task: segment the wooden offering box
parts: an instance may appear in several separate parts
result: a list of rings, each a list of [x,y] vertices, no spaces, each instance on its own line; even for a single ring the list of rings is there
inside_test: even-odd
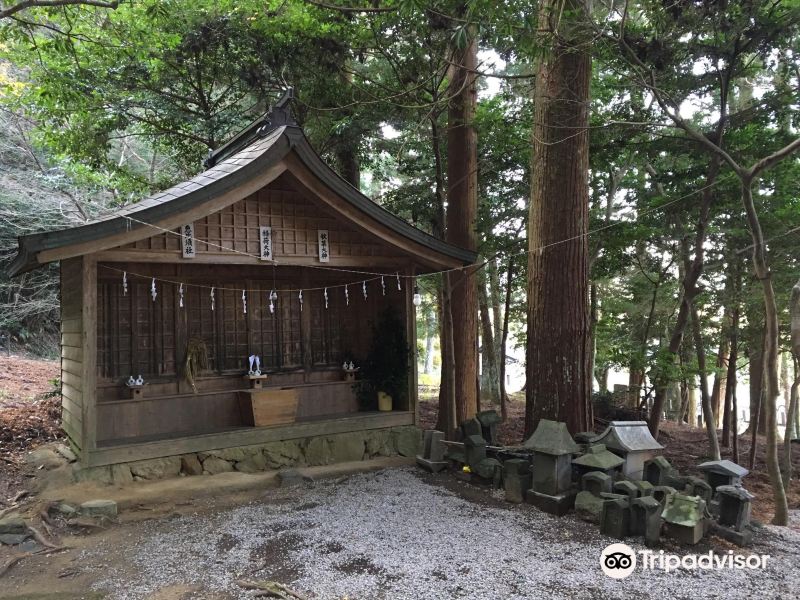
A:
[[[243,425],[259,427],[284,424],[290,424],[295,422],[298,402],[297,391],[292,388],[264,388],[239,391],[238,395]]]

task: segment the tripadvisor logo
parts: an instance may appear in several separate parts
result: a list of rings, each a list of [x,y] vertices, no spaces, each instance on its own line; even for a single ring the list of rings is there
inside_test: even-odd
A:
[[[629,576],[635,569],[637,562],[636,555],[632,548],[625,544],[619,543],[615,543],[606,547],[601,554],[600,561],[601,568],[606,575],[615,579],[623,579]]]
[[[606,575],[615,579],[623,579],[627,577],[635,570],[637,563],[641,564],[641,570],[662,570],[667,573],[681,568],[685,570],[709,570],[732,569],[736,570],[751,569],[765,569],[770,555],[736,555],[730,550],[725,554],[716,554],[711,551],[705,554],[689,554],[682,556],[671,554],[667,554],[663,551],[641,550],[636,552],[626,544],[616,543],[606,547],[600,555],[600,567]]]

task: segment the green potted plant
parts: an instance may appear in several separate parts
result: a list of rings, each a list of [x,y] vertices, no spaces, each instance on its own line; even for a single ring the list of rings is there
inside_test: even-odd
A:
[[[390,308],[384,311],[373,326],[371,347],[366,360],[362,361],[361,378],[357,385],[357,393],[362,410],[373,410],[377,408],[383,411],[390,411],[395,404],[403,404],[408,394],[408,379],[410,355],[410,349],[407,342],[405,323],[397,310]]]

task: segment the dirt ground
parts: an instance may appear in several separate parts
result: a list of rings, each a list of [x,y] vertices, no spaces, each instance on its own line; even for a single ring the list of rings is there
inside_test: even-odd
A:
[[[19,468],[22,453],[42,444],[63,437],[59,427],[60,413],[60,399],[56,396],[45,397],[55,389],[52,381],[60,376],[60,364],[56,361],[45,361],[0,354],[0,502],[17,492],[26,480]]]
[[[410,600],[570,598],[583,597],[598,600],[624,598],[759,598],[796,597],[800,589],[800,514],[793,513],[793,528],[758,527],[754,547],[743,551],[711,536],[693,548],[679,547],[667,541],[664,550],[678,555],[728,552],[770,555],[768,568],[750,571],[638,571],[623,582],[604,577],[598,564],[601,550],[614,541],[572,515],[556,519],[530,506],[505,503],[502,492],[462,482],[449,474],[431,475],[410,467],[319,480],[294,487],[253,490],[210,498],[178,501],[174,498],[124,512],[117,523],[85,530],[57,523],[52,539],[69,548],[52,554],[27,557],[0,578],[0,597],[18,600],[101,598],[112,600],[229,600],[253,597],[244,586],[270,581],[282,583],[305,598],[331,600]],[[637,552],[645,549],[635,537],[625,541]],[[0,554],[0,566],[9,554]]]

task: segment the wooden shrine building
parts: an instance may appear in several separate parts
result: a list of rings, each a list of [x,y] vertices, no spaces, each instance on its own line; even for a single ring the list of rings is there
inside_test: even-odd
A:
[[[415,348],[414,275],[467,265],[476,261],[473,253],[444,243],[391,214],[344,181],[321,160],[291,116],[287,95],[265,116],[208,157],[204,173],[87,225],[21,237],[12,275],[59,260],[61,277],[61,364],[63,427],[84,466],[95,466],[277,441],[416,424],[416,360],[410,359],[407,399],[388,412],[360,411],[352,382],[342,370],[344,361],[366,361],[372,342],[372,324],[387,307],[401,315],[410,348]],[[260,382],[259,407],[278,417],[273,425],[260,426],[242,403],[242,395]],[[187,351],[198,343],[206,349],[207,367],[194,376],[194,389],[185,374]],[[265,379],[247,377],[250,355],[259,355]]]

